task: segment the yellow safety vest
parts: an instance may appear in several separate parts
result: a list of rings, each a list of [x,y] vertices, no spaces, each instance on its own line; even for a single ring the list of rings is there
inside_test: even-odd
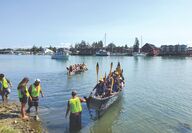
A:
[[[8,87],[8,82],[5,77],[4,79],[3,77],[2,82],[2,87],[3,89],[7,89]]]
[[[71,113],[77,113],[82,111],[82,109],[81,102],[79,97],[74,97],[76,98],[72,98],[69,100],[70,108]]]
[[[19,98],[23,98],[23,94],[21,93],[21,89],[18,89],[18,96]],[[28,89],[26,85],[25,87],[25,92],[27,97],[31,96],[30,95],[28,91]]]
[[[37,87],[33,84],[32,83],[32,87],[31,96],[34,97],[38,97],[40,95],[41,87],[39,84]]]

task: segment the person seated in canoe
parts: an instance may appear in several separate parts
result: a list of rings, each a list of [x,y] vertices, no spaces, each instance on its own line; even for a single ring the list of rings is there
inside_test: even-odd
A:
[[[96,89],[95,97],[96,96],[98,96],[103,97],[106,89],[106,86],[102,77],[99,81],[99,82],[94,89]]]
[[[120,85],[119,84],[119,76],[118,78],[119,75],[117,71],[113,74],[113,78],[114,80],[112,92],[118,92],[119,90]]]
[[[107,89],[105,90],[104,97],[108,97],[112,95],[111,86],[107,86]]]
[[[122,89],[125,85],[125,83],[122,77],[119,78],[120,86],[120,90],[122,90]]]

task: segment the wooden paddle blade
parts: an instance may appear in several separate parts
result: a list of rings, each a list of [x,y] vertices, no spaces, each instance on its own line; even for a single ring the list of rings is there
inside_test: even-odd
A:
[[[121,66],[120,63],[119,61],[117,66],[120,67]]]
[[[99,65],[97,61],[96,70],[98,76],[99,69]]]
[[[96,69],[97,79],[97,84],[98,82],[98,78],[99,66],[98,62],[97,61]]]
[[[110,73],[111,75],[113,64],[113,62],[111,62],[110,69]]]

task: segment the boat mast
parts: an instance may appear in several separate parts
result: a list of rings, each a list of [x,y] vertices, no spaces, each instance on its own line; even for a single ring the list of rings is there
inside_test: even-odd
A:
[[[105,38],[104,43],[104,47],[106,47],[106,32],[105,34]]]
[[[142,48],[142,42],[143,44],[142,39],[142,34],[141,36],[141,46],[139,49],[139,52],[141,52],[140,49],[141,48]]]

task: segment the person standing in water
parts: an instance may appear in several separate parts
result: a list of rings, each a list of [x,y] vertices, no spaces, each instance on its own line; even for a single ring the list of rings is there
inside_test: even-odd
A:
[[[39,98],[40,92],[42,97],[44,96],[44,95],[42,91],[40,83],[40,79],[36,79],[34,83],[30,86],[28,91],[29,91],[30,96],[32,97],[32,102],[29,98],[28,103],[28,108],[26,112],[29,113],[30,113],[30,108],[33,106],[35,106],[36,112],[37,115],[38,113],[38,108],[39,102]]]
[[[5,102],[7,102],[8,96],[9,95],[11,91],[10,88],[12,87],[12,83],[9,81],[11,80],[9,80],[6,78],[5,78],[4,74],[0,74],[0,85],[1,83],[0,88],[0,93],[2,97],[2,101]]]
[[[29,94],[27,86],[29,80],[26,76],[25,78],[23,78],[21,82],[19,84],[17,88],[18,92],[18,96],[21,103],[21,115],[22,119],[27,119],[30,118],[26,115],[25,108],[27,101],[28,97],[32,102],[32,99]]]
[[[70,128],[68,129],[72,132],[73,131],[77,131],[81,129],[81,117],[82,107],[81,102],[85,102],[87,101],[83,98],[81,98],[77,96],[77,92],[76,91],[72,91],[72,95],[71,93],[72,96],[68,102],[68,108],[67,106],[66,116],[65,116],[66,118],[70,110],[70,124],[69,122]]]

